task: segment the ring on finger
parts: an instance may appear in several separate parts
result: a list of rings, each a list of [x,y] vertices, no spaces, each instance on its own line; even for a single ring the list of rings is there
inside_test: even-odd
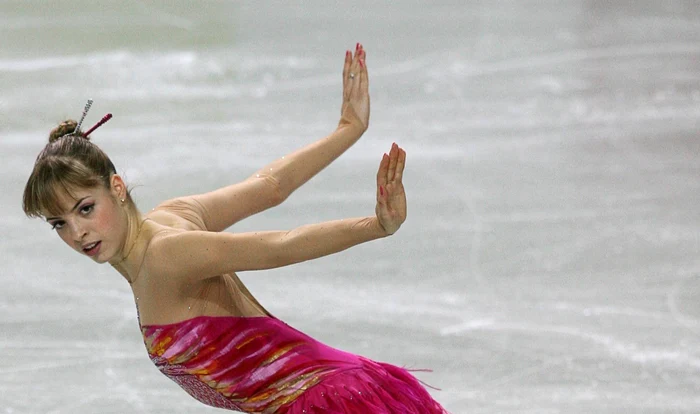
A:
[[[350,74],[349,72],[349,75],[350,79],[354,79],[355,75],[355,74],[351,72]]]

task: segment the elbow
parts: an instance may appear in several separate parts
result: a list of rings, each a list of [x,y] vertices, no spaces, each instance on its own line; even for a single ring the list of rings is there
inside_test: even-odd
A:
[[[290,196],[290,192],[285,190],[278,179],[270,175],[266,175],[268,176],[263,177],[266,187],[269,190],[266,192],[268,195],[268,206],[273,207],[279,205],[286,200]]]
[[[295,235],[291,230],[286,232],[282,232],[274,242],[268,245],[267,251],[268,255],[266,262],[266,268],[278,268],[300,263],[309,259],[302,254],[301,255],[298,248],[294,249],[296,243],[294,239]]]

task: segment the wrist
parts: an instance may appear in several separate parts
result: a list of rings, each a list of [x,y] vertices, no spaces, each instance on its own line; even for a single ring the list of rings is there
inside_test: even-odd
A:
[[[348,130],[352,131],[358,135],[358,137],[362,135],[367,129],[367,128],[351,107],[347,107],[343,112],[339,121],[337,130]]]
[[[372,216],[374,217],[370,217],[370,223],[372,227],[374,232],[376,232],[378,238],[383,238],[392,235],[388,232],[386,230],[376,216]]]
[[[366,130],[358,121],[353,123],[345,121],[342,117],[336,129],[336,133],[346,134],[350,136],[354,140],[352,141],[356,141],[363,135]]]

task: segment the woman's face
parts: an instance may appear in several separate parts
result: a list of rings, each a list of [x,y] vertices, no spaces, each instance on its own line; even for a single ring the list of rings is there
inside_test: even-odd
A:
[[[102,186],[92,188],[80,189],[71,192],[74,194],[63,193],[59,199],[60,205],[63,213],[59,216],[46,217],[46,220],[58,234],[63,241],[76,251],[89,257],[98,263],[106,263],[121,253],[126,237],[127,225],[126,214],[123,208],[118,204],[115,194]]]

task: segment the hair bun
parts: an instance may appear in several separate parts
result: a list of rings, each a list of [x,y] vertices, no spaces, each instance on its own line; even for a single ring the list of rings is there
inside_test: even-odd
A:
[[[77,123],[75,120],[66,120],[61,123],[49,133],[49,143],[55,142],[64,136],[68,134],[72,134],[75,130]],[[78,132],[82,135],[82,130]]]

